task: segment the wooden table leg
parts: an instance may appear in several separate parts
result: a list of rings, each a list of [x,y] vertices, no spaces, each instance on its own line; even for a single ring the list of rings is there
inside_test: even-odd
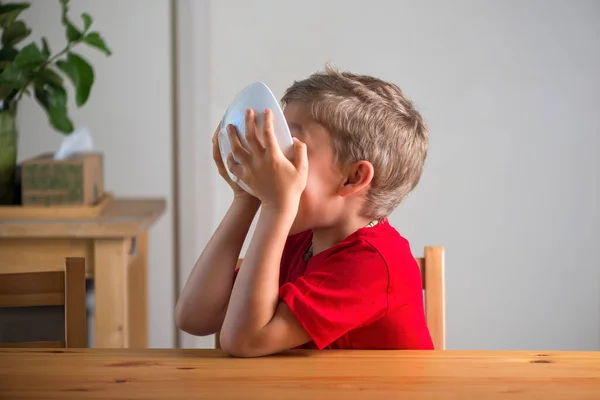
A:
[[[128,303],[128,275],[129,241],[125,239],[100,239],[94,241],[94,269],[95,291],[95,339],[97,348],[129,348]]]
[[[128,269],[129,295],[128,301],[129,307],[129,343],[131,348],[148,348],[148,267],[148,249],[147,232],[137,237],[136,246],[137,253],[132,258]]]

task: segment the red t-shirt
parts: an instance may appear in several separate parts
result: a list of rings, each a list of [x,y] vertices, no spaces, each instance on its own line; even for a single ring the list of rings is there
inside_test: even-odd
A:
[[[373,227],[360,229],[349,236],[340,243],[312,257],[305,263],[303,257],[312,242],[312,232],[308,231],[289,237],[283,252],[280,273],[280,299],[286,303],[293,314],[313,340],[301,348],[320,349],[434,349],[426,322],[423,304],[422,280],[418,266],[411,252],[409,244],[385,219]]]

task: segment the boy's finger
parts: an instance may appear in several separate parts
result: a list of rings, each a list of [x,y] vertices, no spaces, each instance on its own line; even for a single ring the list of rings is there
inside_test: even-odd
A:
[[[218,140],[213,140],[213,159],[216,165],[218,170],[221,175],[226,172],[225,169],[225,160],[222,159],[222,155],[221,154],[219,145]]]
[[[245,121],[246,139],[251,152],[255,154],[263,151],[264,149],[262,145],[259,141],[257,136],[257,132],[256,121],[254,110],[248,109],[245,116]]]
[[[244,170],[242,165],[235,162],[232,152],[231,154],[230,152],[227,158],[227,166],[230,172],[237,178],[236,181],[242,179],[243,173]]]
[[[217,140],[213,139],[212,152],[213,157],[214,161],[218,164],[219,162],[221,163],[223,162],[221,156],[220,152],[220,148]]]
[[[270,109],[266,109],[264,113],[264,132],[265,148],[271,151],[275,151],[280,150],[274,131],[274,127],[272,111]]]
[[[235,157],[240,163],[244,164],[248,163],[251,155],[249,151],[242,145],[237,133],[237,129],[232,125],[228,125],[227,129],[228,133],[229,142],[232,152]]]
[[[306,144],[294,137],[293,140],[294,159],[293,162],[297,170],[302,172],[308,170],[308,165],[307,148]]]
[[[217,126],[213,135],[213,142],[217,140],[219,132],[220,132],[222,125],[222,119]]]

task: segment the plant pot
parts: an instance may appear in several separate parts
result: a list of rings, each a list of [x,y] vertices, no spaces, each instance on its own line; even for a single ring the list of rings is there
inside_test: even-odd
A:
[[[17,147],[18,135],[16,121],[16,106],[0,106],[0,205],[14,204],[16,197],[16,175]]]

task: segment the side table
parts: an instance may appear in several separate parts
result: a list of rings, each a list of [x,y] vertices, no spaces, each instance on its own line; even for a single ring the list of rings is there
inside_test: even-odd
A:
[[[21,271],[36,271],[59,270],[64,267],[65,257],[84,257],[86,261],[86,276],[94,280],[95,292],[95,339],[97,348],[148,348],[148,230],[164,212],[166,205],[164,199],[133,199],[115,198],[96,219],[83,220],[69,219],[0,219],[0,274]]]

